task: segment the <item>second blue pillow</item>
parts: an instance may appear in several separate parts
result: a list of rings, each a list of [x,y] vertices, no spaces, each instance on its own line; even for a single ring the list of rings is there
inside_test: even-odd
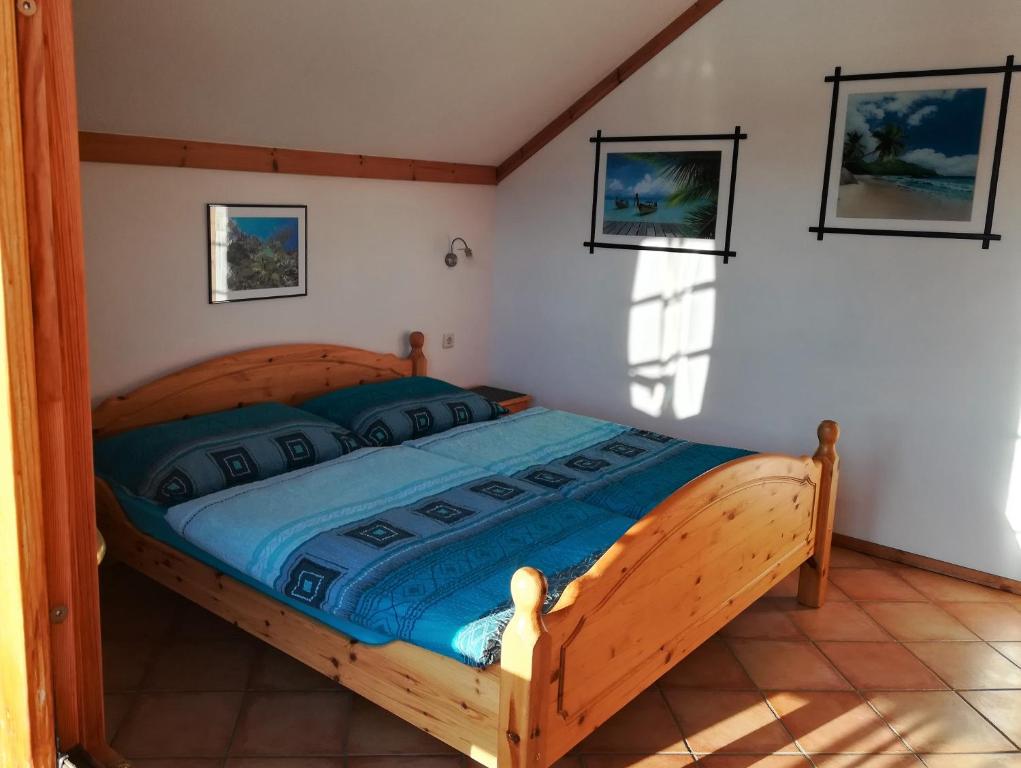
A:
[[[474,393],[440,380],[426,377],[408,377],[382,382],[341,389],[305,402],[300,407],[350,430],[372,446],[398,445],[407,440],[445,431],[455,426],[494,419],[506,412],[502,407]]]

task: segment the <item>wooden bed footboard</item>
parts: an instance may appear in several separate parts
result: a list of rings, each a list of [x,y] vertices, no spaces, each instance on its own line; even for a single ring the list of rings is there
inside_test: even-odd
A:
[[[819,448],[813,458],[762,454],[730,462],[685,485],[638,522],[583,576],[571,583],[549,614],[541,614],[547,588],[542,574],[530,568],[519,569],[511,583],[516,612],[502,639],[499,767],[544,768],[556,760],[793,570],[803,565],[798,599],[816,607],[825,599],[838,464],[835,446],[840,430],[835,422],[826,421],[818,427]]]

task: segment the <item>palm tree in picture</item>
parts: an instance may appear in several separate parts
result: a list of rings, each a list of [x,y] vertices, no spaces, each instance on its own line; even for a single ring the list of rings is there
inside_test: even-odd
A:
[[[674,191],[664,199],[667,206],[691,205],[682,227],[685,236],[710,239],[715,237],[721,156],[719,152],[654,152],[632,155],[636,159],[652,164],[658,171],[658,176],[674,185]]]
[[[855,130],[851,130],[846,133],[843,149],[843,162],[859,160],[863,159],[866,154],[866,149],[864,141],[864,135],[861,131]]]
[[[895,159],[906,150],[906,135],[900,126],[888,123],[878,129],[871,132],[873,137],[877,142],[877,146],[872,152],[881,160]]]

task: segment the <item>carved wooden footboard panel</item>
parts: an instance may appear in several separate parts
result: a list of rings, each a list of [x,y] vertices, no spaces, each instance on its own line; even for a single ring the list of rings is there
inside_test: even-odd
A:
[[[536,612],[545,594],[545,579],[533,569],[520,570],[513,582],[516,614],[504,637],[501,717],[508,723],[501,755],[507,765],[550,765],[789,573],[810,560],[814,564],[807,580],[813,584],[826,572],[835,466],[825,460],[826,441],[836,440],[836,427],[823,423],[820,452],[813,458],[763,454],[732,461],[685,485],[638,522],[584,575],[571,584],[548,615]],[[523,669],[533,670],[527,681]]]

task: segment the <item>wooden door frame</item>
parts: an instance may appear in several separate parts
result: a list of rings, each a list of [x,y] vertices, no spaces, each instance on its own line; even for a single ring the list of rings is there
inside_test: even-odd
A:
[[[46,571],[38,565],[43,562],[43,515],[37,422],[33,325],[24,182],[14,3],[0,3],[0,169],[0,277],[3,287],[0,298],[3,332],[0,336],[0,624],[5,628],[0,634],[0,764],[14,766],[54,765],[55,761],[54,726],[50,697],[51,677]]]
[[[92,446],[86,323],[84,263],[71,0],[40,0],[13,3],[8,0],[1,14],[4,69],[3,139],[4,167],[16,168],[17,174],[4,174],[3,255],[7,360],[0,359],[0,378],[6,403],[0,406],[0,439],[12,443],[12,468],[0,467],[14,477],[19,497],[10,516],[0,515],[0,553],[15,545],[14,566],[0,565],[2,584],[12,584],[10,605],[3,604],[4,619],[20,611],[18,647],[2,649],[20,664],[11,690],[0,701],[19,716],[10,739],[4,734],[4,751],[11,741],[11,766],[55,764],[54,734],[63,749],[81,747],[106,766],[121,762],[105,742],[94,497],[92,491]]]

